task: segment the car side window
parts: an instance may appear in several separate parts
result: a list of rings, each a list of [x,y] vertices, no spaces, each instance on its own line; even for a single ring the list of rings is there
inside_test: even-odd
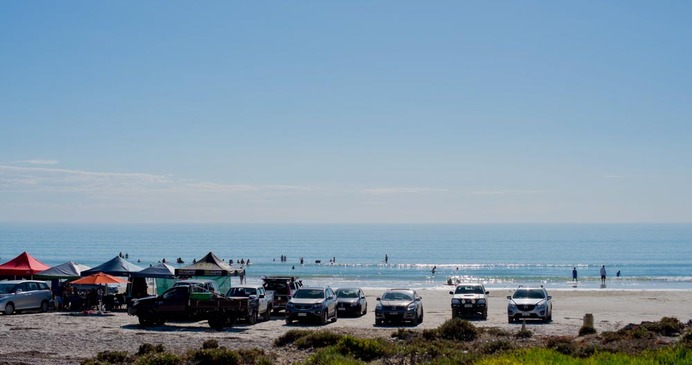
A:
[[[38,290],[38,286],[37,283],[31,282],[26,284],[28,284],[28,290],[30,291],[34,291]]]
[[[22,283],[22,284],[17,286],[17,289],[21,289],[24,293],[25,292],[29,291],[29,288],[28,283]]]
[[[39,286],[39,290],[49,290],[49,289],[46,283],[39,283],[38,286]]]

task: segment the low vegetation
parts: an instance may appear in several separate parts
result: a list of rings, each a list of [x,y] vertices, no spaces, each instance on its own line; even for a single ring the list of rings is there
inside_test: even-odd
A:
[[[450,319],[436,329],[421,330],[399,329],[391,334],[391,338],[362,338],[321,330],[291,330],[276,339],[274,345],[277,351],[303,354],[301,358],[284,359],[280,362],[302,363],[306,365],[345,364],[426,364],[435,365],[458,364],[502,365],[509,364],[566,364],[570,365],[621,364],[692,364],[692,323],[684,324],[674,318],[663,318],[659,321],[628,325],[617,331],[598,334],[589,330],[580,329],[578,337],[564,336],[534,337],[530,331],[524,329],[515,332],[493,328],[483,329],[461,319]],[[259,349],[230,350],[222,346],[215,340],[206,340],[200,349],[179,353],[168,352],[162,345],[143,344],[135,354],[119,351],[100,352],[95,358],[84,361],[83,365],[122,364],[153,365],[199,365],[216,364],[265,365],[272,364],[275,356]]]

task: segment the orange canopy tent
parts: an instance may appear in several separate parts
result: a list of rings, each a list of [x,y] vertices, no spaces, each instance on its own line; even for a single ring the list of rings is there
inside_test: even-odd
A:
[[[89,284],[93,285],[110,284],[127,283],[127,280],[119,278],[100,272],[94,274],[72,281],[71,284]]]
[[[50,267],[34,258],[26,252],[20,253],[20,255],[9,261],[0,265],[0,276],[32,276],[37,273],[46,270]]]

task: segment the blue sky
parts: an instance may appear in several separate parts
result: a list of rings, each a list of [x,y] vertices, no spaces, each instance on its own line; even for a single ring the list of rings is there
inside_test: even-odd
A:
[[[329,223],[692,222],[692,67],[692,4],[683,1],[477,2],[352,1],[182,2],[7,1],[0,3],[0,222],[173,223]]]

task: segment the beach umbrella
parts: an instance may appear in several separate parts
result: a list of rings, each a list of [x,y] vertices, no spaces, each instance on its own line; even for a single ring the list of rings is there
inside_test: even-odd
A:
[[[84,284],[88,285],[115,284],[127,283],[127,280],[119,278],[100,272],[81,278],[71,282],[71,284]]]

